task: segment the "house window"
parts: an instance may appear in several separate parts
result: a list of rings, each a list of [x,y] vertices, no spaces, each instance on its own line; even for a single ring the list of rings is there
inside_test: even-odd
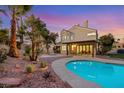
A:
[[[62,37],[62,40],[66,40],[67,38],[64,34]]]
[[[69,40],[69,36],[68,37],[67,35],[66,40]]]
[[[68,39],[66,38],[68,37],[64,36],[64,40]]]
[[[76,49],[76,45],[72,45],[72,51]]]
[[[97,34],[93,32],[92,33],[88,33],[87,36],[92,36]]]
[[[72,34],[70,38],[72,41],[74,38]]]
[[[62,47],[62,51],[66,51],[66,45],[63,45]]]
[[[62,39],[63,41],[67,39],[68,38],[64,35],[63,34]]]

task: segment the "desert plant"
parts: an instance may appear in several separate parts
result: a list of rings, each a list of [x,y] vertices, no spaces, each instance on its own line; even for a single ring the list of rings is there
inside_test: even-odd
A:
[[[0,84],[0,88],[8,88],[10,87],[5,84]]]
[[[42,77],[46,80],[50,78],[51,77],[52,77],[51,73],[52,72],[48,71],[44,73]]]
[[[38,18],[33,15],[29,16],[28,16],[25,21],[26,27],[27,27],[26,31],[26,35],[27,34],[31,41],[31,53],[30,60],[33,61],[37,61],[37,59],[40,54],[39,50],[43,51],[42,50],[42,46],[44,39],[44,37],[43,37],[47,32],[46,24],[41,20],[39,19],[41,18]]]
[[[26,66],[26,72],[29,73],[33,73],[35,68],[34,65],[29,64],[29,65]]]
[[[31,48],[28,46],[26,46],[25,49],[25,54],[24,52],[25,56],[30,56]]]
[[[20,49],[21,49],[21,43],[17,41],[17,48]]]
[[[40,68],[45,68],[47,65],[47,63],[45,62],[41,62],[40,64]]]

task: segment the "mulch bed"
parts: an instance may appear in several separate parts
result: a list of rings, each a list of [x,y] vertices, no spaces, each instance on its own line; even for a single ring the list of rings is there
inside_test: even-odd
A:
[[[48,60],[44,60],[48,62],[48,69],[44,71],[38,70],[37,69],[34,73],[33,72],[31,77],[28,77],[27,72],[26,74],[25,69],[26,65],[31,63],[30,61],[26,61],[22,59],[18,59],[9,57],[8,56],[7,63],[5,63],[5,68],[6,68],[5,72],[0,72],[0,78],[21,78],[23,82],[20,82],[22,83],[18,86],[15,87],[26,88],[70,88],[71,86],[65,82],[64,82],[56,75],[51,67],[51,63],[54,59],[55,60],[60,58],[55,58],[49,59],[45,58]],[[44,73],[47,73],[45,72],[50,72],[50,77],[47,79],[43,78]],[[35,68],[38,68],[39,64],[33,64],[37,67]],[[40,59],[43,60],[45,59]]]

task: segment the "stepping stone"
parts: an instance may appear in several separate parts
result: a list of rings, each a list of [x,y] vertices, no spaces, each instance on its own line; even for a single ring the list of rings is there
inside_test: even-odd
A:
[[[6,85],[9,86],[17,86],[21,84],[22,80],[19,78],[0,78],[0,84]]]

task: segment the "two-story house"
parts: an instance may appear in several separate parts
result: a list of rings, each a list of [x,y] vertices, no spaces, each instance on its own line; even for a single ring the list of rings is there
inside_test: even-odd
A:
[[[98,37],[97,30],[92,28],[89,28],[88,25],[88,20],[86,20],[83,25],[83,26],[78,25],[80,24],[72,26],[71,28],[67,30],[63,29],[61,32],[61,53],[63,54],[67,54],[67,55],[71,54],[76,55],[89,55],[94,56],[96,55],[97,47],[97,41]]]

